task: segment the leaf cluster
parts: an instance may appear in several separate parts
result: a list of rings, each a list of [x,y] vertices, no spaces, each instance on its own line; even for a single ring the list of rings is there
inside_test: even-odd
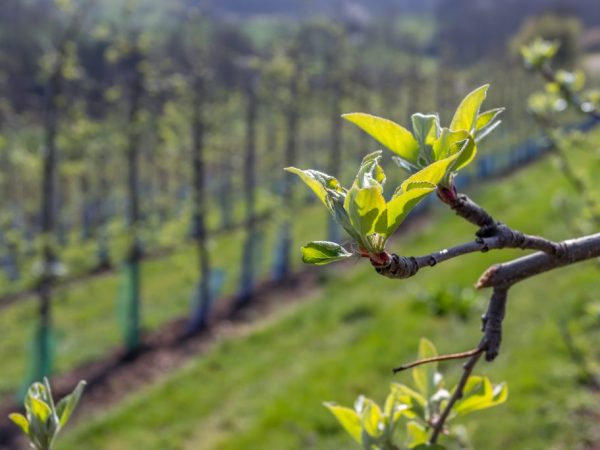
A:
[[[350,189],[344,188],[336,178],[328,174],[310,169],[304,170],[289,166],[286,170],[299,176],[323,203],[334,219],[354,241],[356,247],[350,251],[336,243],[320,241],[308,243],[302,250],[304,263],[320,265],[348,258],[354,255],[366,256],[381,264],[387,241],[398,228],[413,208],[426,196],[439,187],[452,189],[456,173],[468,165],[476,155],[478,142],[501,123],[497,119],[503,108],[480,112],[489,86],[485,85],[468,94],[459,105],[449,127],[441,127],[438,114],[413,114],[412,119],[412,132],[391,120],[363,113],[346,114],[341,117],[356,125],[394,153],[396,162],[411,175],[397,187],[388,201],[384,196],[385,174],[380,164],[382,151],[373,152],[364,157]]]
[[[66,425],[73,413],[79,401],[85,385],[85,381],[80,381],[72,393],[68,395],[55,404],[48,379],[44,378],[44,383],[36,382],[29,387],[24,403],[26,414],[13,413],[8,416],[29,438],[32,447],[38,450],[50,450],[58,433]]]
[[[412,368],[412,386],[393,382],[383,407],[361,395],[354,404],[354,408],[349,408],[332,402],[324,403],[352,438],[366,450],[419,449],[444,449],[443,445],[429,445],[429,432],[444,409],[452,393],[458,387],[446,388],[446,380],[437,369],[437,362]],[[456,402],[447,422],[474,412],[496,406],[506,401],[508,394],[506,383],[494,384],[486,377],[480,376],[471,376],[467,382],[462,399]],[[439,355],[435,347],[428,339],[422,338],[419,347],[419,358],[427,358]],[[460,431],[450,426],[448,432],[456,441],[460,439]]]

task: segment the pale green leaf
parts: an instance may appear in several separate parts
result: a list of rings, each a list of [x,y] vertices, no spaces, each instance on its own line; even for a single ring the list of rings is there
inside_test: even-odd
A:
[[[444,450],[447,448],[437,444],[422,444],[415,447],[414,447],[410,450]]]
[[[453,155],[458,152],[463,148],[464,142],[471,136],[466,130],[459,130],[455,131],[447,128],[443,128],[438,139],[433,143],[433,149],[436,162],[437,161],[441,160]]]
[[[349,433],[356,442],[360,444],[362,431],[361,423],[357,413],[352,409],[329,402],[324,404],[337,419],[345,430]]]
[[[464,397],[455,404],[454,411],[455,415],[465,415],[472,412],[496,406],[505,402],[508,395],[508,386],[504,383],[493,386],[489,378],[473,376],[469,379],[465,389]]]
[[[410,212],[421,200],[435,189],[435,185],[424,183],[421,188],[411,185],[411,189],[406,192],[402,191],[393,196],[391,200],[387,204],[387,228],[385,232],[385,236],[391,236],[405,219]]]
[[[386,398],[384,409],[384,414],[387,418],[391,425],[395,424],[407,411],[411,406],[400,401],[399,395],[394,383],[391,384],[390,392]]]
[[[439,123],[439,118],[436,114],[425,115],[420,113],[416,113],[411,116],[414,134],[419,146],[419,155],[418,162],[420,166],[423,166],[429,164],[434,161],[433,149],[433,145],[437,138],[440,130]]]
[[[470,136],[465,142],[461,150],[457,153],[458,157],[455,164],[452,167],[452,171],[456,172],[467,166],[475,158],[477,151],[477,147],[474,140]]]
[[[27,435],[29,435],[29,423],[26,418],[26,417],[21,414],[17,413],[13,413],[8,416],[10,420],[14,422],[16,425],[20,427],[23,432]]]
[[[365,156],[362,161],[354,181],[353,187],[363,188],[381,185],[385,182],[385,175],[379,163],[383,151],[376,151]]]
[[[423,188],[431,186],[436,186],[443,183],[447,176],[454,169],[461,154],[460,152],[435,162],[427,166],[411,176],[402,183],[397,193],[409,191],[415,188]]]
[[[407,418],[419,417],[424,420],[425,418],[425,409],[427,405],[427,401],[421,394],[405,385],[397,383],[393,383],[391,389],[396,399],[397,403],[408,406],[410,409],[405,411],[404,414]]]
[[[485,99],[490,84],[486,84],[474,90],[464,98],[458,107],[453,117],[450,127],[453,130],[464,130],[471,132],[473,128],[482,103]]]
[[[406,424],[407,434],[407,442],[408,448],[413,448],[419,445],[427,443],[429,438],[426,428],[422,425],[415,421],[411,421]]]
[[[372,400],[364,397],[362,405],[362,409],[359,414],[362,426],[367,433],[372,437],[378,437],[383,433],[383,428],[379,425],[382,421],[383,417],[382,413],[378,405]]]
[[[42,424],[46,423],[52,412],[50,407],[44,402],[38,398],[32,396],[30,399],[31,410],[31,414]]]
[[[318,265],[324,265],[351,257],[353,254],[346,251],[343,247],[336,243],[324,241],[314,241],[316,242],[311,242],[302,247],[302,259],[304,263]]]
[[[86,385],[86,382],[82,380],[78,384],[72,393],[62,399],[57,405],[56,409],[59,420],[60,426],[63,427],[67,423],[71,416],[79,401],[83,391]]]
[[[328,194],[326,188],[339,192],[343,190],[342,189],[337,179],[324,173],[313,170],[304,170],[293,167],[288,167],[283,169],[299,176],[304,182],[315,194],[325,206],[330,207],[327,201]]]
[[[505,109],[504,107],[500,107],[483,112],[478,115],[475,126],[475,132],[483,129],[491,124]]]
[[[355,124],[386,147],[404,159],[411,162],[416,162],[419,151],[419,145],[410,131],[396,123],[390,120],[364,113],[351,113],[341,116],[345,119]]]
[[[421,394],[426,398],[432,395],[435,385],[434,379],[437,371],[437,363],[433,363],[429,364],[423,364],[412,369],[412,375],[415,385]],[[425,338],[421,338],[419,346],[419,351],[418,358],[421,359],[437,356],[437,351],[432,342]]]
[[[493,131],[501,124],[500,120],[496,121],[496,119],[506,108],[497,108],[484,112],[479,115],[476,122],[474,135],[476,142],[479,142]]]
[[[361,237],[365,237],[370,234],[376,231],[376,225],[378,225],[378,220],[386,210],[386,203],[380,185],[361,189],[354,187],[348,191],[345,202],[344,207],[348,214],[352,226]]]

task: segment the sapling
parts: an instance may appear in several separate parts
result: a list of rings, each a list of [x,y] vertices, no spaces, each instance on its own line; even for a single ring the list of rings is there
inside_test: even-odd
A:
[[[56,403],[53,398],[49,381],[45,377],[43,383],[35,382],[29,387],[24,403],[26,414],[13,413],[8,416],[28,437],[31,446],[37,450],[51,450],[58,434],[67,423],[72,415],[79,401],[86,384],[86,381],[80,381],[73,392]]]

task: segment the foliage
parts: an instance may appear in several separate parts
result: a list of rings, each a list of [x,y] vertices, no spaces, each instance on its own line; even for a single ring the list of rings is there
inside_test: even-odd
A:
[[[57,435],[67,423],[72,415],[79,401],[86,382],[81,380],[72,393],[68,395],[55,404],[48,379],[44,378],[44,383],[36,382],[29,387],[24,403],[26,412],[25,416],[19,413],[12,413],[9,417],[29,438],[32,447],[38,450],[51,450]]]
[[[570,71],[562,69],[554,71],[551,63],[556,59],[560,44],[556,41],[549,41],[537,38],[528,45],[521,48],[521,52],[526,68],[540,72],[545,78],[544,90],[532,93],[528,101],[529,111],[549,124],[554,124],[557,114],[565,111],[570,104],[578,111],[584,113],[590,113],[597,109],[600,104],[600,94],[597,88],[585,88],[585,74],[580,70],[574,70]]]
[[[481,106],[486,96],[488,85],[484,85],[468,94],[459,105],[449,127],[440,127],[438,114],[425,115],[418,113],[412,115],[413,132],[390,120],[362,113],[344,114],[344,118],[358,126],[393,152],[398,163],[411,174],[394,192],[390,200],[386,201],[383,194],[386,177],[380,165],[381,151],[374,152],[364,157],[350,190],[343,188],[338,180],[332,176],[315,170],[302,170],[291,166],[285,169],[299,176],[310,188],[326,207],[334,219],[351,237],[358,248],[348,251],[338,244],[327,242],[313,242],[302,248],[304,263],[321,265],[348,258],[353,255],[368,256],[376,262],[380,261],[388,239],[394,233],[414,207],[427,195],[439,187],[451,188],[456,173],[468,165],[477,153],[476,143],[499,125],[500,121],[496,120],[503,108],[480,112]]]
[[[456,388],[447,389],[444,377],[437,370],[437,362],[425,366],[412,368],[413,387],[397,383],[392,384],[388,395],[382,408],[371,399],[361,396],[356,401],[353,409],[330,402],[324,403],[352,438],[366,450],[429,449],[442,449],[447,448],[437,445],[428,445],[428,432],[444,409],[451,394]],[[450,420],[484,409],[496,406],[506,401],[508,390],[506,384],[493,385],[487,377],[471,376],[467,382],[463,398],[456,403]],[[422,338],[419,347],[419,359],[428,358],[438,355],[436,348],[429,340]],[[445,433],[464,446],[462,430],[458,431],[452,426]]]
[[[535,39],[541,39],[545,41],[556,42],[558,46],[556,49],[556,58],[561,65],[572,64],[577,58],[579,51],[579,41],[582,29],[582,25],[577,17],[572,16],[568,17],[552,13],[549,13],[532,17],[525,21],[517,33],[510,42],[510,46],[513,53],[518,53],[523,46],[527,45]]]

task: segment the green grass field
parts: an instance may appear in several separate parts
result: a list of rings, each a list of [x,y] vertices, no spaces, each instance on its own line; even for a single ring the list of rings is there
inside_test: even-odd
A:
[[[331,400],[350,405],[360,393],[382,402],[391,381],[409,381],[409,374],[391,375],[391,367],[414,358],[420,336],[428,336],[443,353],[471,349],[480,338],[478,313],[465,322],[452,318],[437,318],[415,309],[413,299],[422,291],[454,283],[471,286],[488,264],[519,255],[515,250],[472,255],[423,271],[408,281],[393,281],[377,276],[365,260],[331,268],[321,289],[303,302],[290,304],[264,319],[242,336],[229,338],[153,385],[141,388],[110,409],[93,412],[65,433],[56,450],[95,449],[127,450],[134,449],[327,449],[356,448],[320,402]],[[479,365],[476,371],[490,376],[494,382],[508,381],[510,393],[506,404],[471,417],[466,423],[477,449],[574,449],[588,423],[585,417],[575,415],[576,404],[597,402],[595,397],[576,383],[577,371],[567,356],[556,322],[573,313],[573,303],[589,298],[600,288],[597,268],[590,262],[527,281],[511,290],[502,352],[496,363]],[[557,239],[570,237],[560,212],[551,207],[555,194],[568,188],[547,159],[513,176],[473,190],[470,194],[499,219],[523,231]],[[421,254],[472,238],[473,228],[440,209],[422,229],[392,243],[392,250],[402,254]],[[146,298],[147,325],[156,323],[152,313],[183,313],[188,293],[183,287],[184,270],[171,271],[173,279],[166,277],[151,298]],[[298,216],[306,239],[323,238],[323,226],[304,221],[307,215]],[[94,315],[91,308],[103,298],[99,290],[95,299],[81,304],[81,320]],[[451,378],[458,376],[460,363],[442,365]],[[91,341],[108,330],[86,330]],[[183,268],[187,259],[180,254],[172,263]],[[148,269],[148,283],[152,283],[151,269],[160,272],[163,265]],[[107,306],[96,314],[109,314],[112,309]],[[64,314],[75,314],[74,308],[64,308]],[[65,327],[70,320],[57,314]],[[234,248],[239,241],[231,239],[228,243]],[[2,326],[12,323],[4,316]],[[81,339],[72,342],[82,349]]]
[[[56,373],[60,373],[101,357],[119,346],[122,340],[118,302],[121,280],[119,272],[107,275],[89,278],[72,285],[67,285],[56,290],[53,311],[55,334]],[[194,247],[190,243],[164,258],[145,260],[142,266],[142,317],[144,330],[153,330],[171,320],[188,314],[191,306],[191,297],[197,278],[197,259]],[[0,358],[5,358],[0,381],[0,398],[14,391],[23,383],[29,362],[28,350],[32,339],[37,311],[37,302],[33,298],[21,300],[2,310],[0,317],[2,344],[0,348]],[[214,238],[210,244],[213,255],[213,265],[227,270],[222,293],[225,295],[235,293],[239,285],[240,263],[231,265],[231,261],[240,261],[244,237],[243,229]],[[306,209],[302,219],[296,223],[294,241],[296,246],[326,229],[326,212],[315,205]],[[268,223],[265,232],[265,256],[256,270],[263,276],[267,276],[271,268],[277,232],[277,223]],[[294,267],[299,267],[300,261],[294,257]]]

